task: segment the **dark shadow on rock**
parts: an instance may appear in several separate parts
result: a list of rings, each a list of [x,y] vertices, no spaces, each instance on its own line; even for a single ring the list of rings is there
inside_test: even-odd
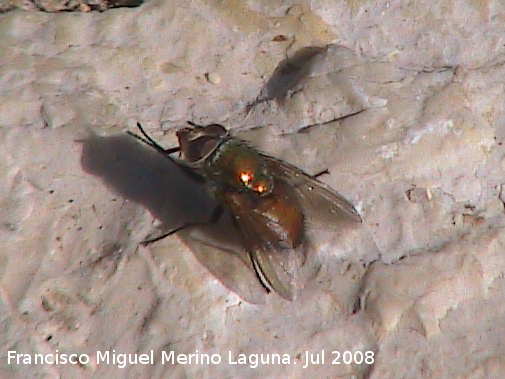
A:
[[[208,221],[216,205],[215,201],[210,197],[204,185],[189,175],[176,162],[146,147],[127,134],[118,136],[108,137],[93,136],[81,141],[83,147],[81,164],[84,171],[100,178],[107,186],[120,195],[137,203],[149,210],[156,219],[160,220],[164,231],[175,229],[187,223],[204,223]],[[237,294],[246,301],[253,303],[263,303],[266,292],[257,279],[252,269],[248,255],[243,246],[241,237],[232,222],[230,214],[225,212],[217,224],[186,228],[177,233],[193,252],[197,259],[225,286]]]
[[[252,103],[249,107],[266,101],[273,100],[283,103],[286,98],[291,93],[295,92],[300,89],[310,73],[313,66],[318,57],[326,51],[326,47],[318,47],[309,46],[300,49],[291,57],[285,59],[278,64],[272,75],[261,91],[256,101]]]

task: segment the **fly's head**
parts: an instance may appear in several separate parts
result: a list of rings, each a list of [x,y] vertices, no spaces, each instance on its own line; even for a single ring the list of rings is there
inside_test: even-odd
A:
[[[189,127],[185,127],[177,131],[176,134],[179,140],[180,150],[185,161],[191,164],[200,165],[208,159],[215,151],[223,140],[229,137],[228,131],[222,126],[218,124],[213,124],[206,126],[200,126],[191,123]]]
[[[217,123],[205,126],[191,125],[176,131],[183,159],[194,168],[204,169],[200,171],[206,179],[212,181],[215,188],[225,188],[232,191],[247,192],[263,196],[273,192],[274,183],[273,178],[266,166],[262,155],[247,143],[231,136],[225,128]]]

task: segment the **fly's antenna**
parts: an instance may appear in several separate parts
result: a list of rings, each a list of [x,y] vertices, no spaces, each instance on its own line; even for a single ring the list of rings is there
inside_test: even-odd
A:
[[[144,143],[152,147],[162,154],[167,155],[180,151],[180,147],[177,147],[166,149],[161,146],[148,135],[143,128],[139,122],[137,122],[137,126],[143,136],[143,137],[140,136],[132,132],[128,131],[126,132],[130,135]]]

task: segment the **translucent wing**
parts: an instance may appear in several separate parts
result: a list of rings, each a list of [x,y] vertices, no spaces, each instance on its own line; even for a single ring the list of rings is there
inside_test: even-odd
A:
[[[353,205],[341,195],[326,185],[294,166],[271,156],[263,155],[269,170],[275,177],[280,178],[291,184],[296,191],[301,200],[300,202],[307,212],[312,213],[326,222],[335,222],[339,223],[349,221],[361,223],[361,217]]]
[[[287,300],[292,300],[295,298],[298,286],[298,275],[297,270],[299,269],[292,259],[287,259],[286,251],[280,254],[275,249],[269,248],[265,245],[261,245],[251,250],[250,255],[256,272],[260,278],[261,282]],[[293,252],[289,255],[295,256],[299,253]]]
[[[320,241],[323,232],[322,228],[315,228],[314,224],[318,222],[331,231],[330,235],[339,241],[338,246],[346,250],[352,250],[356,239],[354,234],[349,231],[361,227],[361,217],[352,204],[341,195],[296,167],[275,158],[265,155],[263,157],[275,181],[274,192],[264,197],[259,197],[254,201],[256,194],[242,194],[232,193],[224,196],[224,200],[234,216],[236,224],[243,238],[256,272],[265,286],[276,292],[285,299],[293,300],[300,284],[299,275],[309,249],[313,248],[312,239]],[[298,217],[301,225],[294,227]],[[288,236],[286,240],[282,240],[284,235]]]
[[[360,215],[353,205],[341,195],[326,185],[296,167],[278,159],[269,156],[263,155],[264,160],[273,176],[290,184],[305,215],[304,241],[308,253],[313,252],[322,252],[327,256],[331,256],[341,260],[353,259],[366,263],[376,260],[380,255],[380,251],[371,235],[363,224]],[[317,268],[304,267],[304,271],[308,273]]]
[[[236,226],[242,236],[255,270],[261,281],[267,288],[274,291],[284,298],[290,300],[294,299],[298,286],[298,272],[305,260],[306,252],[303,215],[298,205],[296,194],[290,186],[280,179],[274,192],[267,197],[260,197],[256,194],[248,193],[232,193],[224,194],[223,198],[233,214]]]
[[[230,219],[224,215],[218,224],[184,229],[178,233],[179,238],[189,247],[199,262],[214,275],[217,280],[223,285],[238,295],[244,300],[253,304],[261,304],[265,302],[267,292],[263,285],[259,282],[255,274],[251,260],[249,251],[245,248],[242,237],[239,232],[234,226],[227,222]]]

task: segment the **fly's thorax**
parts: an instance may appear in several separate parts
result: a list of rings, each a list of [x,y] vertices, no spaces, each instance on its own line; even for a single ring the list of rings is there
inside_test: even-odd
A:
[[[222,126],[218,124],[213,124],[206,126],[199,126],[195,125],[183,128],[177,131],[177,135],[179,142],[180,150],[185,161],[195,165],[201,165],[214,153],[221,143],[230,137],[228,131]]]
[[[217,184],[221,184],[227,188],[237,191],[241,191],[254,192],[261,196],[269,195],[274,190],[274,183],[272,175],[270,174],[260,153],[245,142],[235,138],[228,138],[220,144],[210,156],[206,163],[206,170],[207,176]]]
[[[261,239],[266,241],[273,246],[283,249],[292,249],[298,247],[303,242],[305,235],[304,214],[295,193],[288,183],[278,179],[274,190],[266,196],[259,196],[246,192],[237,192],[227,193],[224,197],[226,203],[232,210],[235,217],[240,219],[241,224],[250,222],[254,222],[253,228],[261,235]]]

